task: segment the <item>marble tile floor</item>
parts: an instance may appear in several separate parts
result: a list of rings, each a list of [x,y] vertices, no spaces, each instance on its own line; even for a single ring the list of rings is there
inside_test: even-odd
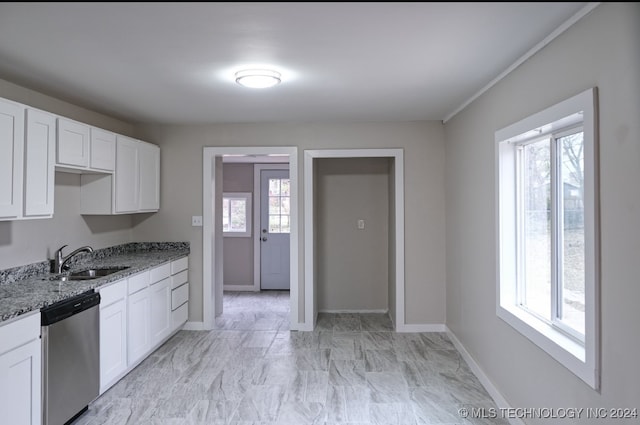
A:
[[[285,291],[265,291],[260,293],[224,292],[224,313],[216,322],[216,329],[211,331],[180,331],[125,377],[91,404],[88,411],[72,425],[335,425],[391,424],[396,425],[441,424],[508,424],[504,419],[464,419],[458,414],[459,408],[496,408],[495,404],[444,333],[395,333],[388,316],[379,314],[320,314],[315,332],[289,332],[289,293]]]

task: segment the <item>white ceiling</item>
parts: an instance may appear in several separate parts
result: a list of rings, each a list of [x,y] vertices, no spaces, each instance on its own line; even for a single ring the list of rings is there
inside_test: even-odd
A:
[[[444,120],[589,3],[578,2],[482,3],[377,2],[219,3],[0,3],[0,78],[130,122],[171,123]],[[282,83],[272,89],[250,90],[233,82],[233,72],[248,64],[271,65],[282,72]]]

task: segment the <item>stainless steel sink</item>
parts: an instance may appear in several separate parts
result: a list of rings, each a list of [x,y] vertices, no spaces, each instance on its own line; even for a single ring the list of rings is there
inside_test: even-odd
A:
[[[55,276],[50,278],[50,280],[61,281],[88,280],[106,276],[129,268],[127,265],[122,267],[114,267],[104,268],[88,269],[80,271],[74,272],[61,276]]]
[[[83,271],[73,272],[68,275],[71,277],[82,277],[93,278],[106,276],[123,270],[129,267],[112,267],[110,268],[88,269]]]

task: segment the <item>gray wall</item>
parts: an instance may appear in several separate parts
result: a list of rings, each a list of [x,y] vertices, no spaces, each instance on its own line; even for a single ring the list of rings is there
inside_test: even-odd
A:
[[[388,290],[389,188],[389,160],[385,158],[357,158],[327,159],[317,159],[316,218],[317,222],[316,245],[318,298],[317,303],[318,311],[388,311]],[[357,222],[360,218],[365,221],[365,229],[357,229]]]
[[[52,259],[56,250],[67,243],[69,251],[84,245],[90,245],[97,249],[132,241],[132,219],[130,215],[105,217],[95,216],[80,216],[80,175],[56,172],[55,176],[54,215],[53,219],[46,219],[15,221],[0,221],[0,269],[8,268]],[[125,135],[132,135],[132,126],[120,121],[70,104],[13,84],[0,79],[0,96],[20,103]]]
[[[190,321],[202,322],[202,262],[202,228],[191,226],[191,215],[202,215],[202,156],[204,146],[298,146],[298,182],[303,182],[304,149],[385,148],[403,148],[405,157],[405,194],[406,254],[405,258],[406,278],[406,319],[408,324],[443,324],[445,319],[444,198],[444,134],[441,122],[379,122],[375,123],[294,123],[226,124],[171,126],[146,125],[137,128],[139,138],[151,140],[161,146],[161,210],[143,222],[137,223],[132,232],[136,240],[164,241],[182,240],[191,242],[190,273]],[[300,252],[298,281],[303,295],[304,258],[303,217],[304,188],[300,187],[298,208],[300,215],[299,242]],[[299,309],[300,315],[304,318],[304,300],[301,295]]]
[[[242,285],[253,285],[254,281],[254,252],[253,233],[256,228],[255,223],[252,227],[252,237],[227,237],[223,238],[223,281],[225,286]],[[227,163],[223,165],[223,192],[250,192],[253,198],[254,186],[254,181],[253,164],[235,164]],[[253,221],[253,208],[255,208],[252,197],[252,209],[250,213],[251,220]]]
[[[640,273],[640,174],[640,6],[636,3],[603,3],[593,11],[531,58],[446,124],[447,302],[447,324],[510,404],[515,407],[640,407],[640,362],[640,334],[637,329],[640,318],[638,277]],[[496,206],[494,132],[510,124],[593,86],[598,86],[600,117],[601,274],[601,391],[597,392],[496,316]],[[609,423],[636,423],[637,419],[626,421],[608,419]],[[531,419],[527,423],[549,423]],[[563,420],[567,424],[579,421]]]

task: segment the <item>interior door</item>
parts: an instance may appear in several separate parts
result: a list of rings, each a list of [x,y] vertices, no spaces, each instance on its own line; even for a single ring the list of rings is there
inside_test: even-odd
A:
[[[289,170],[262,170],[261,173],[260,232],[259,236],[261,241],[260,257],[261,289],[266,290],[290,290],[290,284],[290,189]]]

